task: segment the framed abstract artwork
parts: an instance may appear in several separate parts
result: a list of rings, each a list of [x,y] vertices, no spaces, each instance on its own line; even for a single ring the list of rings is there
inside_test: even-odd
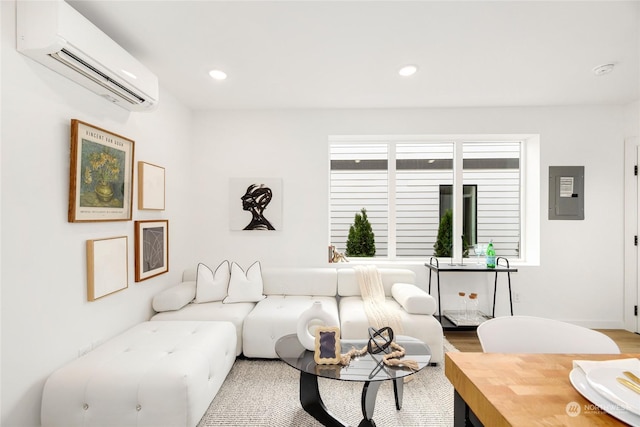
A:
[[[68,222],[123,221],[132,220],[132,204],[134,141],[78,120],[71,119],[70,182],[68,216]]]
[[[282,178],[231,178],[229,188],[230,204],[230,230],[259,231],[273,231],[282,229]]]
[[[114,293],[127,288],[128,286],[128,238],[125,236],[92,240],[88,240],[86,244],[87,268],[87,297],[88,301],[92,301]]]
[[[135,221],[135,281],[137,282],[145,280],[164,273],[168,272],[168,220],[146,220],[142,221]]]
[[[138,209],[145,210],[165,210],[165,168],[145,162],[140,161],[138,164]]]

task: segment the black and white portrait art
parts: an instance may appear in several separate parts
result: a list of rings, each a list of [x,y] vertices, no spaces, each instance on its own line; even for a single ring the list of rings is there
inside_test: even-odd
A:
[[[282,225],[282,180],[278,178],[231,178],[230,183],[230,222],[232,230],[261,231],[267,231],[280,230]]]

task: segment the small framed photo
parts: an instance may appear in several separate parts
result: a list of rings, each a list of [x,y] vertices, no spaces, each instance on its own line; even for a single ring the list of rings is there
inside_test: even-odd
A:
[[[127,288],[128,286],[128,238],[125,236],[92,240],[88,240],[86,244],[87,266],[87,297],[88,301],[92,301],[114,293]]]
[[[341,360],[340,329],[337,327],[330,327],[322,326],[316,328],[315,335],[315,346],[314,361],[320,365],[332,365],[339,364]]]
[[[68,215],[68,222],[127,221],[132,219],[132,204],[134,141],[78,120],[71,119],[70,181]]]
[[[138,164],[138,209],[145,210],[165,210],[165,168],[141,161]]]
[[[167,272],[169,271],[168,266],[168,220],[147,220],[143,221],[135,221],[135,281],[139,282]]]

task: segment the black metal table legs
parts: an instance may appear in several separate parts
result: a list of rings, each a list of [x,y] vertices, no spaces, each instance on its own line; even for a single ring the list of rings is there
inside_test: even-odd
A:
[[[438,307],[438,318],[440,322],[442,322],[441,301],[440,292],[440,288],[439,271],[437,271],[436,274],[437,289]],[[429,272],[428,289],[429,296],[431,293],[431,283],[432,271],[430,268]]]

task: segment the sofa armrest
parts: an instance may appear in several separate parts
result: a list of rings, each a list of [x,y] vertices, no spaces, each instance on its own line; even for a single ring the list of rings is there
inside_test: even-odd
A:
[[[436,311],[436,303],[434,298],[426,292],[414,284],[402,283],[395,283],[392,287],[392,297],[410,314],[433,315]]]
[[[193,300],[196,294],[196,281],[187,281],[171,287],[156,295],[153,299],[152,304],[153,308],[156,312],[171,311],[179,310]]]

